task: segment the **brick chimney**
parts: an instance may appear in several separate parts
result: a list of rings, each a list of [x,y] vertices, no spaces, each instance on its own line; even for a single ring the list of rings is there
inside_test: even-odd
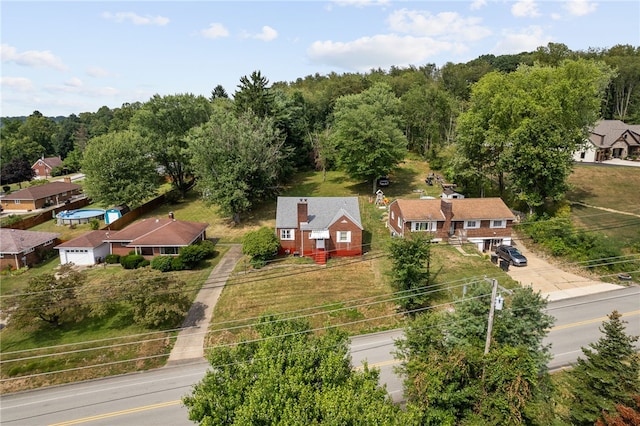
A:
[[[297,210],[298,224],[303,223],[307,223],[308,221],[308,210],[307,199],[303,199],[301,198],[298,203],[297,206]]]
[[[444,215],[446,221],[450,221],[451,220],[453,216],[452,207],[452,202],[448,201],[443,198],[442,200],[441,198],[441,210]]]

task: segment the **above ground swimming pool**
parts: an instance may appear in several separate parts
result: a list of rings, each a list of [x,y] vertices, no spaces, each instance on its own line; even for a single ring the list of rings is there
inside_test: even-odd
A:
[[[79,209],[77,210],[68,210],[62,211],[57,214],[57,220],[59,225],[72,224],[76,224],[89,223],[91,219],[96,219],[100,220],[104,219],[105,211],[100,209]]]

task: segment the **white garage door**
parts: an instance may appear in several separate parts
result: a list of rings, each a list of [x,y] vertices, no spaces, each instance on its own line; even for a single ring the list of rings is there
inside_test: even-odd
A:
[[[93,265],[95,262],[93,251],[82,249],[75,250],[71,249],[72,250],[60,250],[60,260],[61,264],[70,263],[77,265]]]

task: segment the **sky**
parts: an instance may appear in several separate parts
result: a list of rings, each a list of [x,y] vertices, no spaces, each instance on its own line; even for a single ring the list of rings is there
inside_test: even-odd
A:
[[[399,1],[385,0],[249,1],[53,1],[1,0],[0,5],[1,67],[0,116],[27,116],[38,110],[45,116],[63,116],[96,111],[101,107],[117,108],[126,103],[145,102],[155,95],[191,94],[209,97],[215,87],[221,84],[232,98],[242,78],[258,70],[270,83],[289,82],[311,75],[340,74],[429,64],[464,63],[485,54],[501,55],[532,51],[551,42],[565,44],[573,51],[585,51],[590,48],[606,49],[619,44],[640,45],[640,0],[545,0]]]

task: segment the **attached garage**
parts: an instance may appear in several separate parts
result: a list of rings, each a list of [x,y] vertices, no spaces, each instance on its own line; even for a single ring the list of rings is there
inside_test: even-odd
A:
[[[59,252],[60,264],[72,263],[78,265],[87,266],[102,262],[109,253],[108,235],[109,231],[97,230],[66,242],[55,247]]]

